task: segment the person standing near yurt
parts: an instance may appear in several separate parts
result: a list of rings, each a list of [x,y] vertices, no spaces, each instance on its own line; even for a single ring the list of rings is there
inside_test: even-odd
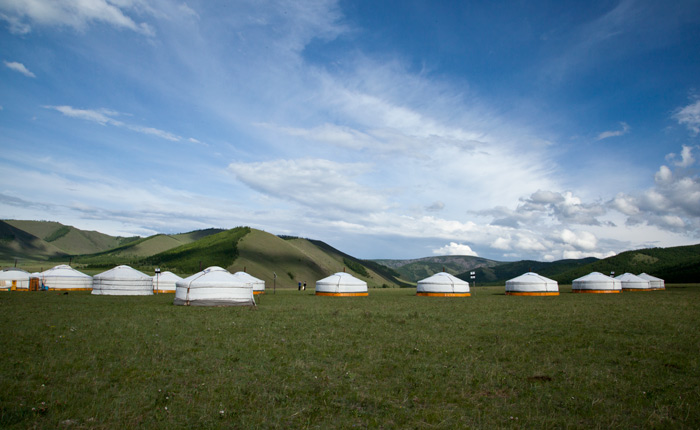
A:
[[[92,295],[153,295],[153,283],[151,277],[126,265],[121,265],[114,268],[96,275],[93,278],[93,286]]]
[[[367,283],[345,272],[339,272],[316,282],[315,295],[324,296],[346,297],[357,296],[368,296],[368,290]]]
[[[417,282],[416,295],[421,296],[448,297],[470,297],[470,292],[469,283],[458,278],[446,272],[440,272]]]
[[[252,285],[243,281],[226,270],[217,266],[212,266],[191,276],[176,282],[176,291],[173,305],[196,306],[255,306],[254,294]]]
[[[558,283],[553,280],[537,274],[533,272],[529,272],[507,281],[506,282],[505,291],[506,295],[523,296],[555,296],[559,295]]]
[[[592,272],[592,273],[576,279],[572,283],[572,293],[620,293],[622,290],[622,285],[620,281],[610,276],[607,276],[599,272]]]
[[[40,275],[43,285],[50,291],[92,291],[93,278],[92,277],[72,268],[68,265],[58,265],[41,273]]]

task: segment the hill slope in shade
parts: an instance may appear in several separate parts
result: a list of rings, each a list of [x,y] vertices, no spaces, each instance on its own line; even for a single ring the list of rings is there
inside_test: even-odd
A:
[[[10,261],[16,259],[23,259],[30,258],[43,260],[51,256],[61,255],[65,256],[67,254],[53,245],[35,236],[4,221],[0,221],[0,258]]]
[[[72,255],[97,253],[109,249],[116,247],[123,243],[125,238],[121,237],[116,237],[95,231],[90,231],[82,230],[56,222],[46,221],[32,221],[8,220],[7,223],[15,227],[31,234],[58,248],[61,252]]]

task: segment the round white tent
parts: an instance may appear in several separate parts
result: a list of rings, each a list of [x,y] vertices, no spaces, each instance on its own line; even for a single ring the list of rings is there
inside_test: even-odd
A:
[[[154,293],[175,293],[176,289],[176,282],[183,279],[183,278],[169,271],[165,271],[152,277],[153,287]]]
[[[622,284],[622,291],[653,291],[648,280],[639,277],[631,273],[624,273],[624,274],[617,276],[616,279],[620,280]]]
[[[650,287],[654,290],[665,290],[665,282],[663,279],[650,275],[646,273],[641,273],[643,274],[637,275],[641,278],[649,281],[650,283]]]
[[[28,271],[16,268],[9,268],[0,272],[0,288],[4,291],[18,290],[19,291],[29,291],[30,275]]]
[[[226,270],[220,267],[212,266],[191,276],[176,282],[175,305],[196,306],[228,306],[255,305],[252,285],[245,283]]]
[[[506,280],[505,291],[506,295],[527,296],[552,296],[559,295],[558,283],[553,280],[537,274],[533,272],[529,272],[507,281]]]
[[[622,289],[622,285],[620,281],[610,276],[607,276],[599,272],[592,272],[592,273],[576,279],[572,282],[572,293],[620,293]]]
[[[417,282],[416,295],[421,296],[460,297],[466,297],[470,296],[470,290],[469,283],[458,278],[446,272],[440,272]]]
[[[93,287],[92,294],[97,295],[153,295],[153,286],[151,277],[126,265],[121,265],[114,268],[96,275],[93,278]]]
[[[93,281],[92,277],[74,269],[67,265],[58,265],[41,273],[40,277],[43,284],[48,290],[75,291],[88,291],[92,290]]]
[[[257,278],[243,271],[238,271],[232,275],[238,278],[244,282],[252,285],[254,294],[263,294],[265,291],[265,281]]]
[[[368,288],[367,283],[345,272],[339,272],[330,276],[317,281],[316,280],[315,293],[316,295],[327,296],[368,296]]]

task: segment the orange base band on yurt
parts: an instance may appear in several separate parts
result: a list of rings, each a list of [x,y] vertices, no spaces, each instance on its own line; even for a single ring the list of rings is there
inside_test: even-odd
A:
[[[437,293],[423,292],[419,292],[415,295],[419,296],[423,296],[442,297],[469,297],[471,293]]]
[[[169,293],[174,293],[177,291],[173,290],[153,290],[154,294]]]
[[[258,295],[266,293],[263,291],[254,291],[254,295]]]
[[[337,297],[344,296],[342,297],[357,296],[368,296],[368,292],[350,293],[335,293],[321,292],[317,292],[314,294],[321,296],[333,296]]]
[[[648,288],[650,289],[642,288],[622,288],[622,291],[629,292],[640,292],[655,291],[654,289]]]
[[[571,293],[589,293],[600,294],[615,293],[619,293],[622,291],[620,290],[596,290],[576,289],[572,289]]]
[[[506,292],[505,294],[507,295],[522,296],[558,296],[560,292]]]

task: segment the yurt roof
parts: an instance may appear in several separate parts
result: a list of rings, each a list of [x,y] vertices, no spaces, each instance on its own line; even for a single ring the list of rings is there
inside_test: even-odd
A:
[[[366,287],[367,283],[355,277],[348,273],[344,272],[338,272],[334,274],[320,280],[315,283],[319,284],[336,285],[355,286],[362,286]]]
[[[210,287],[227,287],[246,286],[246,283],[242,281],[229,272],[227,270],[217,266],[212,266],[177,282],[178,286],[190,287],[195,287],[200,285]]]
[[[169,271],[164,271],[166,272],[161,272],[156,278],[155,274],[152,278],[154,280],[158,279],[159,281],[174,282],[178,281],[183,279],[183,278]]]
[[[572,281],[572,289],[577,290],[583,289],[588,290],[621,290],[621,281],[610,276],[608,276],[599,272],[592,272],[587,275],[576,279]]]
[[[506,281],[506,283],[529,284],[557,284],[557,282],[551,279],[545,277],[533,272],[528,272],[524,274],[512,279]]]
[[[22,269],[14,268],[10,268],[4,270],[0,272],[0,279],[5,280],[30,280],[30,273]]]
[[[41,276],[48,277],[48,276],[55,277],[81,277],[90,278],[90,276],[83,273],[67,265],[58,265],[41,273]]]
[[[240,271],[235,273],[232,275],[246,282],[253,283],[264,283],[264,281],[249,274],[246,272]]]
[[[636,283],[647,284],[650,282],[646,279],[644,279],[638,276],[628,272],[618,276],[614,279],[617,279],[624,283]]]
[[[109,279],[136,280],[144,280],[146,279],[151,280],[151,277],[141,272],[126,265],[121,265],[114,268],[96,275],[93,278],[106,280]]]
[[[646,280],[651,281],[663,281],[663,279],[650,275],[646,273],[641,273],[640,275],[636,275],[639,277]]]
[[[446,272],[439,272],[427,278],[418,281],[418,284],[434,284],[454,286],[456,285],[465,286],[469,286],[468,282],[458,278]]]

